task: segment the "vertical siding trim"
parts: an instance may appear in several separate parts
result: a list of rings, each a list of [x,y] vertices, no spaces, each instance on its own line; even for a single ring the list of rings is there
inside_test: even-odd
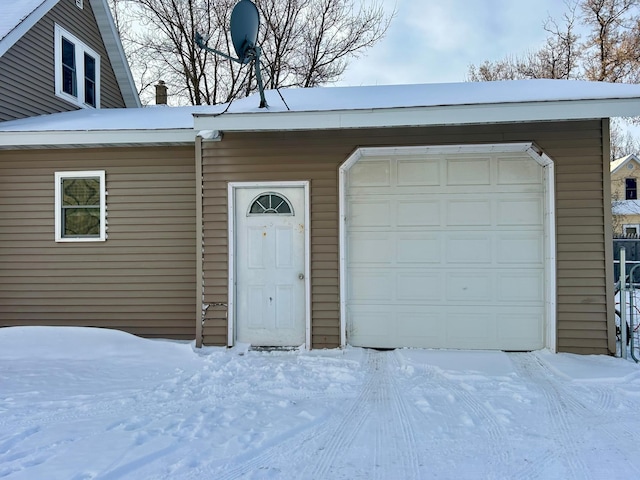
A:
[[[227,347],[234,347],[235,333],[235,250],[235,189],[236,183],[230,182],[227,185],[227,191],[228,197],[227,201],[228,209],[227,207],[228,255],[228,278],[227,323]]]
[[[347,344],[346,335],[346,321],[347,285],[346,270],[347,266],[346,251],[346,204],[345,200],[346,190],[346,174],[350,169],[363,155],[363,148],[358,148],[345,160],[339,168],[338,190],[339,216],[339,284],[340,306],[340,345],[343,349]]]
[[[602,119],[602,149],[603,157],[602,161],[603,167],[603,193],[604,213],[605,273],[606,277],[605,281],[607,302],[606,320],[607,328],[607,345],[610,354],[615,355],[616,349],[615,316],[613,257],[613,234],[611,200],[610,157],[610,124],[609,119]]]
[[[204,294],[203,271],[203,250],[204,246],[203,231],[203,202],[202,147],[202,138],[197,136],[195,142],[195,185],[196,227],[195,243],[196,245],[196,277],[195,300],[196,340],[196,347],[201,348],[203,340],[203,306]]]
[[[546,252],[545,267],[545,277],[546,289],[545,296],[546,300],[545,313],[547,325],[546,340],[546,345],[553,353],[557,353],[558,337],[558,329],[557,308],[558,304],[557,291],[557,243],[558,241],[556,227],[556,201],[555,194],[556,190],[555,175],[555,164],[545,153],[540,155],[550,162],[543,166],[544,171],[545,205],[545,248]]]

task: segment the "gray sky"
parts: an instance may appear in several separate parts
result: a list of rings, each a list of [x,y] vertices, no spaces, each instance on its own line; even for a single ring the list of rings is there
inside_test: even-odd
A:
[[[546,35],[542,25],[549,15],[559,20],[566,9],[562,0],[382,0],[386,9],[391,12],[395,5],[397,13],[385,38],[367,52],[366,56],[352,61],[342,80],[336,84],[346,86],[418,83],[460,82],[466,80],[469,64],[479,64],[486,60],[497,60],[509,54],[520,54],[539,48],[544,42]]]

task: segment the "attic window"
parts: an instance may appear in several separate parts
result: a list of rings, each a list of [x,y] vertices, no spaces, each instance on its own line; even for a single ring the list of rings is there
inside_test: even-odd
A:
[[[265,214],[284,215],[294,215],[292,207],[288,200],[284,197],[272,192],[266,192],[261,194],[253,201],[247,214],[248,216]]]
[[[637,182],[636,178],[625,178],[625,200],[637,200]]]
[[[100,108],[100,56],[76,37],[56,24],[55,29],[55,92],[57,96],[80,107],[87,108]]]

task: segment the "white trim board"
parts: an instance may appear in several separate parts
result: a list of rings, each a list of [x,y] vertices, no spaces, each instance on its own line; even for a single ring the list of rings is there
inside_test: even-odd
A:
[[[441,105],[421,107],[384,108],[372,109],[320,111],[296,111],[231,113],[223,115],[194,114],[195,130],[250,131],[306,130],[424,126],[525,122],[596,119],[623,116],[637,116],[640,112],[640,98],[628,98],[626,99],[606,99],[551,101],[463,105]]]
[[[227,345],[230,347],[234,346],[236,333],[235,304],[236,263],[235,246],[235,214],[236,210],[235,199],[235,190],[241,188],[263,188],[267,189],[274,188],[299,187],[304,188],[305,210],[305,257],[304,261],[305,299],[305,349],[311,349],[311,271],[310,250],[311,244],[310,185],[309,181],[270,181],[266,182],[229,182],[227,190],[228,198],[228,217],[227,221],[228,229],[228,308],[227,312],[228,328]]]
[[[486,144],[396,147],[375,147],[359,148],[349,156],[339,169],[339,271],[340,293],[340,326],[341,348],[347,345],[346,332],[346,304],[347,298],[346,283],[346,208],[345,204],[346,182],[346,173],[357,161],[364,157],[404,155],[429,155],[464,153],[474,154],[501,153],[526,153],[544,169],[544,186],[545,192],[544,209],[545,267],[545,281],[546,285],[545,298],[545,347],[553,352],[557,351],[556,284],[556,243],[555,220],[555,181],[553,160],[531,141],[523,143]]]

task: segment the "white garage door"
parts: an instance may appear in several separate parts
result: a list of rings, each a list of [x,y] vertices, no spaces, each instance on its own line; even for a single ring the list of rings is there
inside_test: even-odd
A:
[[[544,286],[543,169],[527,154],[512,153],[484,155],[429,155],[362,158],[350,168],[345,177],[346,253],[346,323],[348,343],[357,346],[388,348],[413,347],[520,350],[542,348],[544,344]]]

